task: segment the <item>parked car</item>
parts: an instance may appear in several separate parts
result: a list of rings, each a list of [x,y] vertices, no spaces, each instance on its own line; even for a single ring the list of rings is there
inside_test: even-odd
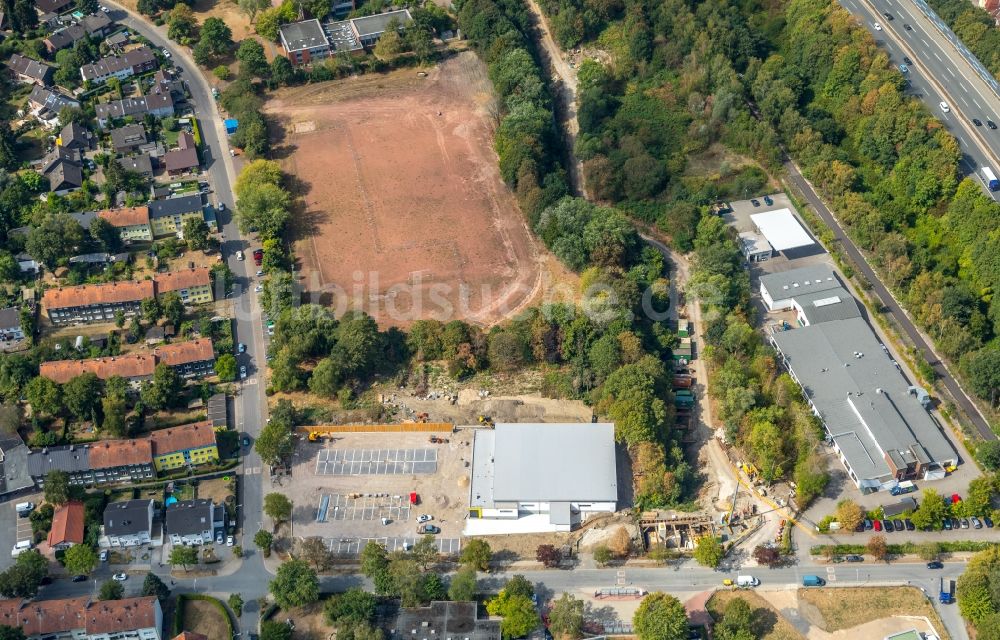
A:
[[[244,253],[241,251],[237,251],[236,256],[237,260],[242,262],[245,258]]]
[[[83,582],[87,580],[88,579],[86,575],[77,575],[72,578],[72,582]]]
[[[894,527],[897,532],[905,530],[905,526],[903,521],[898,519],[893,521],[893,523]]]
[[[256,273],[256,277],[263,277],[265,274],[266,273],[262,270],[258,270]]]
[[[863,532],[865,529],[865,523],[861,520],[856,526],[854,530],[856,532]]]
[[[983,525],[982,526],[982,522],[976,517],[974,516],[970,518],[970,520],[973,528],[977,529],[981,529]]]
[[[225,540],[222,532],[220,530],[216,535],[215,539],[215,543],[221,545],[222,543],[223,545]]]
[[[240,379],[246,379],[247,377],[247,370],[246,366],[241,366],[240,369]]]
[[[852,554],[851,555],[847,555],[846,558],[847,562],[862,562],[864,561],[864,557],[860,555]]]
[[[883,528],[885,532],[894,532],[894,526],[893,522],[887,519],[883,519]]]
[[[433,516],[428,514],[422,514],[417,518],[418,523],[424,523],[433,520]]]
[[[102,550],[99,557],[101,562],[107,562],[108,558],[108,551],[106,550]]]
[[[417,526],[417,534],[439,534],[442,530],[438,527],[430,524],[422,524]]]
[[[234,546],[235,542],[235,539],[233,535],[229,535],[226,540],[226,544],[229,548],[230,547]]]
[[[765,195],[763,199],[766,205],[769,206],[773,205],[773,201],[770,197],[770,196]]]
[[[957,530],[961,528],[961,524],[958,518],[951,518],[951,521],[952,529]]]
[[[907,531],[913,531],[915,530],[915,526],[911,519],[907,518],[903,520]]]
[[[112,578],[113,580],[118,582],[122,582],[127,581],[128,577],[126,573],[122,572],[123,573],[118,573],[114,574]]]
[[[983,518],[983,522],[987,528],[993,528],[994,524],[992,520],[989,516],[984,516]]]
[[[969,523],[968,519],[964,518],[960,518],[960,524],[962,529],[968,529],[969,527]]]
[[[751,202],[754,207],[758,207],[760,206],[760,202],[756,199],[751,199]]]
[[[951,519],[949,518],[945,518],[943,522],[943,526],[944,530],[951,530],[952,528]]]
[[[874,531],[878,532],[882,531],[882,525],[880,520],[877,519],[873,521],[873,525]]]
[[[926,566],[927,566],[928,569],[943,569],[943,563],[939,561],[931,561],[933,562],[928,562]]]
[[[238,343],[238,353],[242,354],[246,352],[246,345],[243,343]]]
[[[908,73],[909,70],[906,64],[900,64],[898,67],[899,71],[904,74]]]
[[[250,447],[251,442],[250,437],[246,434],[245,433],[242,437],[242,446],[245,447]]]
[[[263,285],[261,284],[257,284],[255,287],[254,291],[258,293],[259,293],[263,291]]]
[[[903,59],[906,64],[911,66],[913,65],[913,61],[907,56],[904,56]]]
[[[863,523],[864,527],[864,530],[868,531],[872,530],[873,526],[873,523],[871,519],[866,518]]]

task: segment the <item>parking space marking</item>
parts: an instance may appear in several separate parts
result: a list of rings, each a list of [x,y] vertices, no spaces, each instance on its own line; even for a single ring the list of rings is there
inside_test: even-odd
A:
[[[317,454],[315,471],[316,475],[382,475],[429,474],[437,472],[437,449],[322,449]]]
[[[323,494],[318,505],[316,522],[329,522],[333,520],[379,520],[386,518],[392,521],[404,522],[409,520],[410,514],[410,506],[407,496],[383,494],[366,495],[355,498],[338,494]]]
[[[368,542],[372,541],[382,544],[390,552],[398,550],[402,551],[411,548],[417,543],[417,538],[389,537],[380,538],[325,538],[324,541],[332,553],[341,556],[357,556]],[[438,549],[441,554],[449,555],[458,553],[461,548],[461,540],[457,538],[434,538],[438,545]]]

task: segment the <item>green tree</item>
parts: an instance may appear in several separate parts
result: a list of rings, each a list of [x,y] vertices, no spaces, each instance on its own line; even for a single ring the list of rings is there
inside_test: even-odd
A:
[[[174,291],[164,293],[160,297],[160,305],[163,317],[175,327],[179,327],[183,319],[184,313],[184,305],[178,292]]]
[[[230,382],[236,380],[238,373],[238,364],[234,355],[226,353],[221,355],[217,358],[214,366],[216,373],[222,382]]]
[[[403,40],[400,34],[400,25],[398,20],[393,17],[386,26],[384,32],[380,37],[373,50],[374,55],[380,60],[385,61],[390,61],[403,51]]]
[[[180,398],[184,383],[177,373],[169,366],[161,361],[154,369],[152,381],[144,385],[140,393],[141,399],[146,406],[154,410],[160,410],[176,404]]]
[[[167,586],[156,574],[149,572],[144,579],[141,594],[144,596],[156,596],[161,603],[165,602],[169,596],[170,590]]]
[[[593,557],[595,562],[600,566],[604,566],[613,560],[614,556],[609,548],[605,545],[597,545],[593,551]]]
[[[197,23],[196,19],[190,6],[183,3],[177,3],[170,11],[167,15],[168,37],[173,40],[180,42],[185,42],[192,36]]]
[[[660,592],[654,592],[645,597],[633,617],[633,624],[636,634],[640,640],[682,640],[687,637],[688,631],[687,615],[683,605],[673,596]]]
[[[272,4],[267,0],[238,0],[238,5],[241,11],[245,13],[249,19],[250,23],[254,23],[254,19],[260,11],[270,8]]]
[[[343,593],[334,595],[328,599],[324,605],[324,613],[328,622],[333,625],[358,622],[370,623],[375,619],[377,601],[374,595],[359,588],[351,588]]]
[[[122,398],[110,395],[106,395],[101,401],[101,411],[103,418],[101,429],[109,434],[119,438],[124,437],[128,435],[128,426],[126,421],[126,417],[128,409],[124,398]]]
[[[864,518],[864,513],[860,506],[852,500],[845,499],[839,502],[837,508],[837,519],[843,531],[853,531]]]
[[[121,600],[124,596],[124,588],[122,583],[112,580],[107,580],[101,584],[99,591],[98,599],[102,601]]]
[[[182,228],[184,238],[189,248],[196,250],[205,250],[209,245],[210,228],[202,217],[190,217],[184,220]],[[185,6],[182,3],[177,6]]]
[[[228,52],[233,47],[232,33],[230,28],[226,25],[224,21],[215,17],[209,17],[203,23],[200,30],[200,39],[198,45],[206,49],[210,57],[220,56]]]
[[[157,299],[153,297],[142,299],[140,306],[140,310],[143,321],[147,323],[155,323],[162,315],[162,311],[159,303]]]
[[[917,508],[913,513],[911,518],[915,526],[922,530],[941,530],[944,518],[949,514],[949,508],[944,497],[939,495],[934,489],[924,489],[923,496]]]
[[[102,390],[102,385],[100,380],[94,373],[86,372],[67,381],[62,387],[62,393],[64,406],[74,418],[81,421],[89,419],[97,410],[100,406],[100,398]]]
[[[55,505],[62,505],[68,502],[70,489],[69,480],[69,476],[65,471],[54,469],[46,473],[44,484],[44,496],[46,501]]]
[[[521,574],[516,574],[508,580],[503,589],[505,593],[511,596],[523,596],[530,599],[535,594],[534,585]]]
[[[236,56],[240,63],[240,74],[249,77],[265,77],[268,73],[270,68],[265,55],[263,46],[256,40],[251,38],[247,38],[241,41],[237,51]]]
[[[990,471],[995,471],[1000,470],[1000,440],[987,440],[976,444],[975,455],[984,468]]]
[[[487,602],[487,611],[492,615],[501,616],[501,634],[504,639],[521,638],[537,628],[541,622],[538,613],[531,599],[523,595],[510,595],[505,588],[498,595]]]
[[[576,640],[582,636],[584,617],[584,602],[567,593],[563,593],[561,597],[553,603],[549,613],[549,629],[554,637],[564,640]]]
[[[714,536],[703,536],[698,542],[694,552],[694,556],[697,562],[702,565],[707,567],[714,568],[718,566],[725,554],[725,551],[720,539]]]
[[[474,566],[464,565],[453,575],[448,590],[448,596],[451,601],[474,601],[477,590],[477,571]]]
[[[411,550],[411,556],[415,560],[422,571],[425,571],[437,561],[440,555],[436,539],[432,534],[426,534],[420,538]]]
[[[875,535],[870,538],[866,544],[866,552],[870,555],[877,561],[883,561],[888,555],[888,548],[886,538],[882,535]]]
[[[746,601],[741,598],[737,598],[730,601],[726,607],[722,620],[715,628],[716,636],[721,640],[753,640],[758,636],[753,632],[754,612]]]
[[[238,617],[242,614],[244,602],[240,593],[233,593],[229,595],[227,602],[229,606],[237,617]]]
[[[301,541],[299,549],[299,557],[306,561],[318,571],[324,571],[330,568],[332,564],[332,554],[321,537],[309,537]]]
[[[269,73],[272,86],[287,86],[293,83],[296,78],[296,71],[289,60],[283,56],[276,56],[271,63]]]
[[[85,544],[76,544],[66,550],[64,558],[66,568],[69,573],[74,574],[88,574],[92,572],[97,565],[98,561],[97,555],[93,548]]]
[[[39,376],[28,382],[24,389],[25,398],[32,408],[33,413],[54,416],[58,415],[63,410],[62,395],[60,387],[50,379]]]
[[[292,503],[284,494],[273,492],[267,494],[264,499],[264,512],[276,522],[286,522],[291,519],[292,509]]]
[[[89,233],[92,239],[99,244],[102,249],[109,253],[116,253],[122,248],[122,243],[119,231],[109,222],[105,218],[95,217],[90,224],[89,229]]]
[[[167,562],[172,566],[183,566],[186,572],[189,566],[198,564],[198,556],[197,551],[193,546],[177,545],[173,545]]]
[[[492,558],[492,551],[490,546],[486,541],[479,539],[472,539],[467,542],[460,552],[460,563],[464,565],[469,565],[480,571],[488,572],[490,567],[490,562]]]
[[[389,563],[387,550],[382,544],[370,540],[362,550],[360,557],[361,573],[370,579],[374,579],[375,576],[387,570]]]
[[[287,623],[268,620],[261,623],[261,627],[260,640],[292,640],[293,632],[292,628]]]
[[[0,574],[0,595],[6,598],[30,598],[35,596],[41,583],[48,574],[48,561],[36,550],[29,550],[18,555],[13,565]]]
[[[265,464],[274,465],[279,464],[290,456],[294,448],[293,429],[292,425],[273,419],[263,427],[254,444],[254,448]]]
[[[0,625],[0,640],[26,640],[23,630],[19,628],[6,625]]]
[[[316,574],[305,561],[292,559],[284,563],[279,567],[275,577],[269,585],[269,589],[277,604],[284,609],[310,604],[319,600],[319,582]]]
[[[273,534],[263,529],[256,531],[254,538],[254,543],[263,553],[265,557],[270,556],[273,540]]]

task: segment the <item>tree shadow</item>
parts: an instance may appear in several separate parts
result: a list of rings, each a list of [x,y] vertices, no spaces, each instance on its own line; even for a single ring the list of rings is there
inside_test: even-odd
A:
[[[752,630],[754,637],[761,638],[765,637],[774,629],[778,622],[778,616],[774,611],[764,608],[753,609],[753,621]]]

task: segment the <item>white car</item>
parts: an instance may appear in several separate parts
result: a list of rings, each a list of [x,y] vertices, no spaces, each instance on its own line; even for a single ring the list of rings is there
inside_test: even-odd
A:
[[[878,22],[874,22],[876,23],[873,23],[873,28],[877,31],[882,31],[882,27]]]
[[[165,48],[164,48],[161,50],[163,55],[167,58],[169,58],[171,57],[171,53]]]
[[[107,13],[109,12],[109,8],[105,6],[100,6],[100,10],[103,12]]]
[[[430,521],[433,519],[433,515],[423,514],[418,517],[417,521],[418,523],[422,523]]]
[[[247,377],[247,370],[246,366],[241,366],[240,369],[240,379],[246,379]]]
[[[235,540],[234,536],[230,535],[229,535],[226,540],[226,545],[230,547],[234,546],[235,542]]]
[[[265,274],[266,273],[262,270],[258,270],[256,273],[256,277],[263,277]]]
[[[219,202],[218,206],[218,210],[220,211],[224,211],[226,210],[226,206],[224,202]]]
[[[241,251],[237,251],[236,256],[237,260],[240,261],[246,260],[243,252]]]
[[[261,284],[257,284],[254,290],[254,291],[258,293],[262,292],[263,290],[263,285]]]
[[[947,102],[943,101],[939,103],[940,110],[944,113],[948,113],[950,112],[950,108]]]
[[[122,582],[127,581],[128,577],[126,573],[117,573],[113,575],[113,580],[118,582]]]

